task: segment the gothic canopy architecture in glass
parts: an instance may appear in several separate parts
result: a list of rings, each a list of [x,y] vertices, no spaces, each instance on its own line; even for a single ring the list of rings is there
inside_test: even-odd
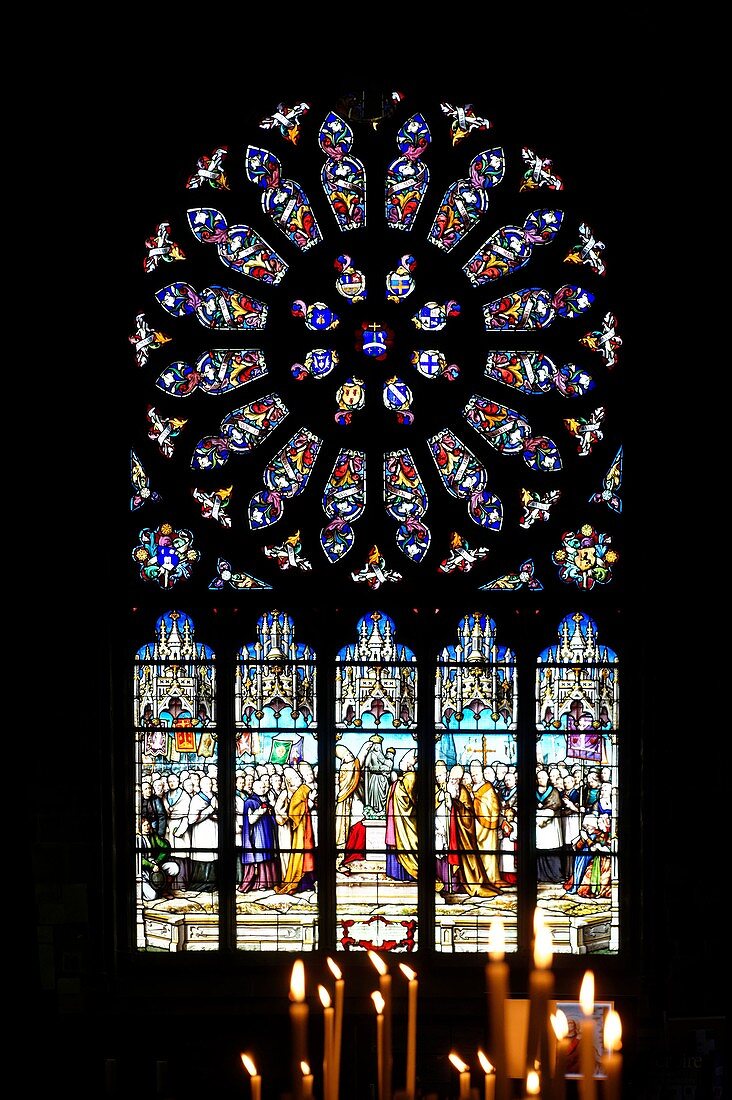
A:
[[[556,952],[614,954],[622,949],[623,803],[625,566],[623,462],[626,358],[621,257],[614,251],[607,178],[589,176],[541,109],[539,122],[494,113],[488,94],[467,102],[395,89],[302,96],[245,103],[238,123],[224,134],[213,111],[210,132],[163,142],[150,186],[129,165],[136,236],[125,243],[127,320],[119,394],[127,491],[119,498],[119,573],[130,686],[122,720],[126,739],[121,758],[130,797],[121,825],[128,855],[118,879],[130,896],[129,943],[138,951],[390,951],[485,952],[491,920],[503,919],[509,952],[527,947],[524,914],[538,904],[550,926]]]

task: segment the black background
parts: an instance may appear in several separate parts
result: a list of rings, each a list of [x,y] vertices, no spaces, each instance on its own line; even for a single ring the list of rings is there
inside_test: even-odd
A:
[[[325,103],[345,33],[354,55],[337,69],[338,85],[409,88],[416,106],[422,89],[454,103],[471,102],[522,143],[549,148],[557,166],[572,161],[580,194],[593,193],[598,233],[625,262],[622,285],[632,376],[625,379],[628,446],[638,459],[626,490],[633,521],[623,578],[630,599],[642,599],[650,622],[658,625],[658,644],[644,648],[644,747],[653,775],[644,827],[643,967],[621,978],[635,1000],[637,1028],[626,1043],[635,1096],[660,1096],[680,1069],[679,1050],[668,1043],[668,1018],[719,1018],[725,1011],[721,995],[722,928],[720,802],[709,774],[695,792],[687,736],[722,737],[713,696],[715,634],[700,604],[715,594],[697,538],[709,436],[695,436],[685,420],[698,385],[684,341],[691,295],[679,278],[679,239],[688,253],[697,203],[694,197],[696,115],[680,108],[690,88],[671,55],[635,25],[580,39],[572,49],[547,41],[548,28],[527,18],[519,36],[508,39],[482,17],[475,34],[463,22],[456,42],[448,20],[417,47],[388,17],[378,30],[344,32],[317,50],[313,18],[287,47],[272,29],[230,30],[215,18],[181,47],[144,27],[128,27],[115,51],[106,33],[87,54],[66,30],[47,80],[43,109],[31,115],[35,212],[54,228],[31,252],[30,266],[49,289],[42,320],[51,322],[41,375],[52,440],[33,434],[44,518],[33,508],[27,527],[43,550],[32,584],[37,609],[27,643],[52,654],[44,695],[60,704],[43,724],[44,763],[33,838],[35,895],[28,1037],[49,1052],[33,1078],[64,1079],[80,1093],[101,1093],[104,1057],[117,1057],[139,1094],[153,1094],[155,1058],[197,1049],[176,1087],[242,1094],[231,1058],[243,1030],[265,1042],[259,997],[276,1022],[290,961],[267,990],[249,976],[234,993],[224,977],[171,980],[164,1000],[119,981],[112,935],[107,858],[100,844],[109,715],[109,609],[127,605],[115,571],[120,559],[118,499],[128,496],[126,444],[120,453],[128,354],[130,248],[152,196],[168,194],[169,168],[187,170],[201,152],[236,137],[238,116],[254,117],[254,100],[267,108],[293,98]],[[462,1020],[455,988],[434,986],[433,1029],[422,1041],[444,1044],[447,1012]],[[30,371],[22,403],[30,411],[34,401]],[[65,752],[49,747],[58,736],[61,710]],[[24,345],[36,351],[34,315]],[[262,44],[253,63],[246,63],[253,39]],[[406,42],[398,60],[392,58],[395,38]],[[83,767],[69,746],[84,744]],[[287,145],[268,144],[287,162]]]

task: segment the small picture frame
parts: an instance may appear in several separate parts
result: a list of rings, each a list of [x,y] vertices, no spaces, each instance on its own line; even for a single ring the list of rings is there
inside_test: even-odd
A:
[[[562,1010],[566,1016],[569,1030],[567,1037],[569,1044],[565,1074],[567,1079],[577,1079],[581,1077],[579,1058],[579,1041],[581,1026],[581,1022],[586,1018],[579,1001],[556,1001],[556,1008]],[[602,1067],[602,1060],[605,1052],[603,1043],[605,1018],[608,1012],[614,1008],[614,1002],[610,1001],[594,1002],[595,1042],[595,1063],[594,1078],[602,1079],[606,1077]]]

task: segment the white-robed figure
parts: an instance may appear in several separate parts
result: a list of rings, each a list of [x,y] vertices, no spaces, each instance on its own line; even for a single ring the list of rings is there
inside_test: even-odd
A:
[[[218,838],[217,810],[218,804],[213,788],[213,781],[211,775],[205,774],[201,776],[199,790],[192,796],[188,818],[191,830],[191,865],[190,888],[200,890],[214,887],[216,867]]]
[[[168,789],[163,800],[168,821],[166,834],[171,846],[171,855],[179,865],[179,871],[173,884],[174,887],[184,889],[188,881],[190,869],[190,829],[188,821],[191,797],[191,790],[185,788],[186,772],[182,777],[172,771],[168,776]]]
[[[551,784],[546,768],[537,769],[536,811],[537,882],[558,883],[563,880],[562,865],[562,834],[561,823],[562,800],[558,790]]]

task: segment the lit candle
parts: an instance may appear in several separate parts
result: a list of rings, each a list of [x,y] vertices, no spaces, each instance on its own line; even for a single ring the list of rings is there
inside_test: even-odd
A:
[[[619,1014],[613,1010],[609,1010],[605,1018],[603,1040],[607,1052],[603,1060],[603,1068],[607,1077],[604,1088],[604,1094],[605,1100],[620,1100],[621,1093],[620,1088],[621,1081],[622,1055],[617,1052],[621,1049],[622,1026]]]
[[[534,1070],[532,1069],[528,1071],[526,1081],[526,1100],[531,1100],[532,1097],[539,1096],[541,1088],[539,1074]]]
[[[468,1065],[454,1052],[450,1052],[449,1058],[452,1063],[459,1072],[459,1100],[470,1100],[470,1074]]]
[[[384,1058],[384,1095],[383,1100],[392,1100],[392,1012],[391,989],[391,977],[388,972],[387,966],[377,953],[370,949],[368,955],[379,974],[379,988],[384,1001],[383,1016],[384,1048],[383,1052]]]
[[[303,1100],[313,1100],[313,1076],[310,1071],[310,1067],[308,1062],[303,1060],[300,1064],[301,1071],[302,1093]]]
[[[318,990],[320,999],[324,1009],[323,1078],[323,1088],[324,1100],[332,1100],[333,1092],[332,1072],[333,1064],[333,1032],[334,1010],[331,1006],[331,998],[325,986],[319,985]]]
[[[580,1003],[584,1016],[581,1022],[579,1050],[580,1072],[579,1092],[581,1100],[596,1100],[597,1093],[594,1074],[596,1062],[595,1047],[594,992],[594,976],[592,971],[587,971],[584,976],[580,991]]]
[[[335,979],[334,1012],[333,1043],[333,1064],[331,1073],[332,1097],[328,1100],[338,1100],[339,1096],[341,1046],[344,1000],[344,982],[340,968],[332,959],[328,958],[327,963]]]
[[[508,1080],[506,1071],[505,1024],[505,1005],[508,995],[508,964],[504,961],[505,945],[504,926],[500,918],[495,918],[490,925],[488,943],[489,960],[486,966],[486,979],[488,990],[488,1001],[490,1024],[491,1053],[495,1063],[497,1100],[508,1100]]]
[[[303,1100],[303,1085],[301,1069],[301,1063],[306,1060],[307,1050],[307,1033],[308,1007],[305,1001],[305,974],[303,961],[299,959],[293,964],[290,989],[290,1012],[292,1035],[292,1075],[294,1100]]]
[[[568,1034],[568,1024],[566,1014],[560,1009],[551,1015],[551,1022],[557,1041],[556,1056],[553,1079],[553,1085],[551,1093],[551,1100],[565,1100],[566,1094],[566,1067],[568,1056],[569,1043],[567,1038]]]
[[[495,1069],[482,1050],[478,1049],[478,1058],[485,1075],[484,1094],[484,1100],[494,1100],[496,1084]]]
[[[408,980],[408,1015],[407,1036],[406,1081],[405,1089],[407,1096],[407,1100],[415,1100],[416,1084],[416,1036],[418,983],[416,973],[404,964],[399,963],[400,969]]]
[[[251,1093],[251,1100],[261,1100],[261,1077],[257,1072],[255,1064],[252,1059],[248,1054],[242,1053],[240,1056],[244,1067],[250,1075]]]
[[[383,997],[379,991],[374,991],[371,995],[377,1014],[377,1068],[378,1100],[384,1100],[384,1021],[383,1017],[384,1001]]]
[[[534,953],[534,968],[530,974],[529,993],[529,1022],[527,1035],[526,1066],[533,1066],[537,1057],[539,1058],[542,1077],[547,1078],[549,1073],[548,1014],[548,1002],[553,993],[554,981],[551,970],[552,956],[552,942],[551,933],[541,918],[535,926]]]

